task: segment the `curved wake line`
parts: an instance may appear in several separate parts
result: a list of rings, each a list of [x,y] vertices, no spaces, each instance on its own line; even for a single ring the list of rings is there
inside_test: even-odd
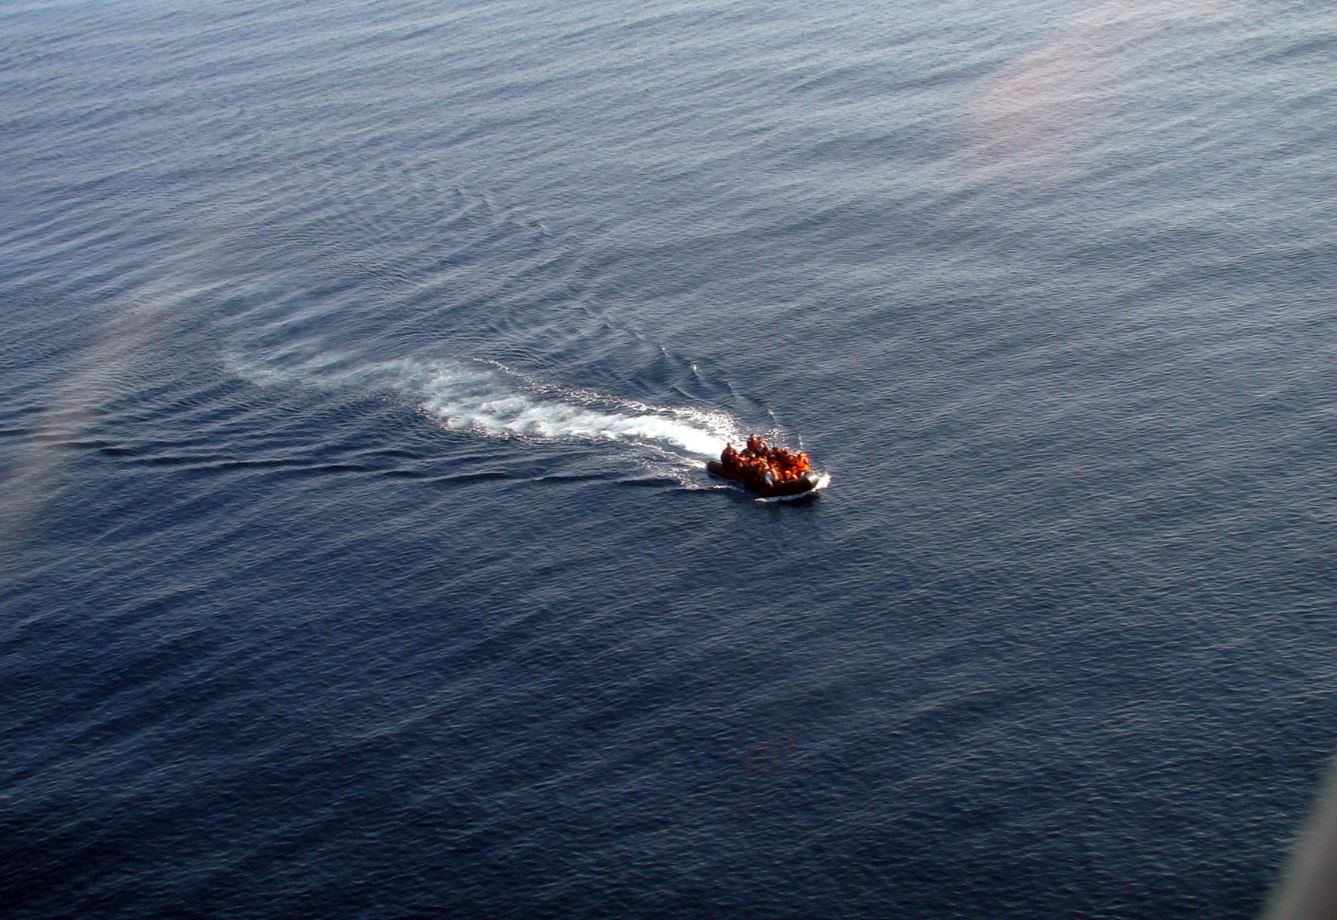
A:
[[[411,358],[357,365],[351,358],[327,353],[308,357],[281,355],[271,362],[254,363],[232,354],[225,362],[237,375],[259,385],[302,384],[395,393],[415,403],[422,411],[448,428],[488,436],[623,442],[707,457],[717,456],[728,440],[739,440],[740,425],[727,413],[660,407],[579,390],[560,388],[531,381],[501,365]]]

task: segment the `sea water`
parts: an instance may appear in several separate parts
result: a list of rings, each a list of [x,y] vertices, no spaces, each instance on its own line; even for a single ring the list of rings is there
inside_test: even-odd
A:
[[[1337,397],[1337,13],[1318,0],[1028,0],[852,3],[583,0],[563,2],[29,0],[0,5],[0,900],[11,917],[281,916],[1250,917],[1265,902],[1337,743]],[[806,505],[767,505],[705,474],[703,461],[753,432],[808,451],[832,485]]]

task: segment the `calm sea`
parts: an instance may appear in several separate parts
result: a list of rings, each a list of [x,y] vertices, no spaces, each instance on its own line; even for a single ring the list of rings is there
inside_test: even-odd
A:
[[[855,0],[271,1],[7,0],[0,9],[0,896],[7,917],[1250,917],[1265,903],[1337,743],[1337,8],[1325,0]],[[808,451],[833,485],[807,505],[765,505],[706,476],[702,461],[753,430]]]

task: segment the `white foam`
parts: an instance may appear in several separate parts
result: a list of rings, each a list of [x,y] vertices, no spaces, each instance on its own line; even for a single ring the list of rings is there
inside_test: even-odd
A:
[[[315,386],[355,387],[398,394],[416,404],[422,411],[452,430],[470,431],[485,436],[625,442],[706,457],[717,456],[728,440],[739,440],[740,425],[726,413],[653,406],[590,392],[539,384],[500,365],[411,358],[359,365],[338,354],[315,354],[304,357],[288,352],[269,362],[252,362],[232,354],[227,364],[242,377],[260,385],[300,382]]]

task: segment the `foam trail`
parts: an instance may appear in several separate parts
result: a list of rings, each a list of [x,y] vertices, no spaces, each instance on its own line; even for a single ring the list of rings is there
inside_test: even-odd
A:
[[[625,442],[706,457],[717,456],[728,440],[739,440],[740,425],[726,413],[659,407],[589,392],[539,384],[500,365],[410,358],[362,365],[351,364],[344,356],[325,354],[302,358],[288,354],[269,364],[254,365],[234,356],[228,362],[240,376],[259,384],[300,382],[318,386],[353,387],[399,394],[452,430],[470,431],[486,436]]]

